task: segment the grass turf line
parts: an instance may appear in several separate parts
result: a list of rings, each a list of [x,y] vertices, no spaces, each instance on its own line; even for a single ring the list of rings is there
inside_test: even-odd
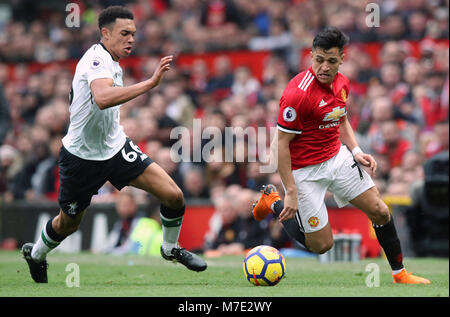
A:
[[[321,264],[315,259],[287,258],[286,276],[275,287],[257,287],[250,284],[244,277],[242,268],[243,256],[230,256],[211,259],[206,259],[209,269],[200,273],[190,271],[181,265],[168,262],[159,257],[120,256],[100,255],[87,253],[73,254],[52,253],[48,255],[49,269],[48,274],[49,284],[37,284],[32,281],[25,261],[19,251],[0,251],[0,297],[98,297],[138,297],[142,296],[151,297],[278,297],[449,297],[449,259],[423,258],[406,258],[405,263],[408,270],[431,280],[432,285],[401,285],[393,283],[389,267],[385,259],[368,259],[355,263],[339,263]],[[369,273],[364,270],[369,263],[377,263],[380,269],[380,287],[366,287],[365,281]],[[76,263],[80,270],[80,287],[67,287],[66,278],[72,272],[66,272],[66,266],[70,263]]]

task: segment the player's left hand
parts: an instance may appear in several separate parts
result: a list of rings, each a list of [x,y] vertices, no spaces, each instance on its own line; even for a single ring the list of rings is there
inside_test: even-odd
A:
[[[377,168],[377,164],[375,160],[370,154],[362,153],[357,153],[354,158],[356,162],[357,162],[364,166],[369,168],[372,177],[375,177],[375,173]]]
[[[168,55],[170,56],[166,56],[161,59],[158,66],[154,72],[150,80],[152,80],[152,85],[153,87],[157,86],[160,82],[165,72],[166,72],[170,69],[170,65],[173,60],[173,55]]]

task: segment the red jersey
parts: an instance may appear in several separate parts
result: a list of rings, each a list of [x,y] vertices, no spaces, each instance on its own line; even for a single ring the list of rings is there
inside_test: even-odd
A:
[[[332,83],[332,88],[318,81],[311,67],[294,77],[289,83],[285,89],[280,100],[280,108],[277,123],[277,128],[284,132],[297,134],[289,145],[293,170],[323,162],[331,158],[338,153],[341,145],[339,138],[339,126],[346,113],[346,102],[349,91],[349,80],[338,71]]]

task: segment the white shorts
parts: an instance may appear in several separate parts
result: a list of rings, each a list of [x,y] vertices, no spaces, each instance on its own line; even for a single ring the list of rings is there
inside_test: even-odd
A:
[[[349,202],[375,185],[369,174],[360,166],[354,160],[353,156],[346,146],[342,145],[337,155],[322,163],[301,168],[293,171],[293,174],[297,189],[298,199],[298,211],[296,217],[302,231],[308,233],[314,232],[323,228],[328,222],[328,214],[324,199],[327,191],[332,193],[339,208],[341,208],[349,203]]]

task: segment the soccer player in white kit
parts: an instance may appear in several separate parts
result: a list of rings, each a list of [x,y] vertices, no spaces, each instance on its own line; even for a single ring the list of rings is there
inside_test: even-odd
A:
[[[50,220],[43,229],[40,237],[36,243],[25,243],[21,250],[29,266],[32,279],[38,283],[48,283],[46,254],[55,248],[68,236],[77,230],[92,197],[105,182],[109,181],[119,190],[128,185],[147,191],[157,197],[161,202],[160,213],[163,231],[163,243],[161,247],[161,254],[164,259],[179,262],[194,271],[203,271],[207,268],[206,261],[178,246],[178,240],[185,208],[184,198],[181,190],[166,172],[137,147],[125,134],[119,122],[121,104],[147,92],[159,84],[165,72],[169,70],[173,57],[169,56],[163,57],[151,78],[123,88],[122,70],[119,64],[120,59],[130,55],[136,30],[132,12],[122,6],[113,6],[107,8],[100,13],[98,22],[101,33],[101,42],[90,47],[77,64],[70,94],[70,124],[61,149],[59,161],[60,179],[59,203],[60,211],[58,215]]]

